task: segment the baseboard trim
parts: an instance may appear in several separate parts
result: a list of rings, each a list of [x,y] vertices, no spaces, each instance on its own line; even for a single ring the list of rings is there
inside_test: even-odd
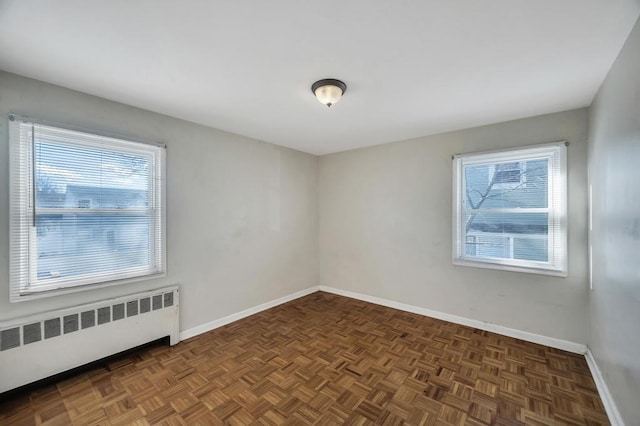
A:
[[[492,332],[506,336],[515,338],[583,355],[586,353],[587,349],[586,345],[511,328],[442,312],[377,297],[321,285],[319,290],[376,304],[404,311],[418,314],[458,324]]]
[[[451,314],[368,295],[327,286],[312,286],[305,289],[233,314],[200,325],[180,332],[180,340],[184,340],[212,330],[238,320],[318,291],[322,291],[413,313],[496,333],[507,336],[583,355],[587,354],[587,346],[583,344],[541,335]]]
[[[587,347],[585,355],[586,360],[592,375],[609,419],[613,426],[624,426],[624,423],[613,398],[598,366],[591,350]]]
[[[212,330],[249,316],[271,308],[318,291],[320,287],[316,286],[312,286],[303,290],[278,298],[227,316],[216,320],[211,321],[183,331],[179,333],[180,340],[184,340]]]

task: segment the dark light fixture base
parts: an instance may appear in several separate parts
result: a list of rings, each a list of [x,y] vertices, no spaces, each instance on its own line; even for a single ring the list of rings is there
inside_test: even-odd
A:
[[[315,94],[316,90],[322,86],[331,85],[338,87],[342,90],[343,95],[346,91],[347,87],[345,83],[340,80],[334,79],[321,79],[323,80],[319,80],[312,84],[311,89],[315,96]]]

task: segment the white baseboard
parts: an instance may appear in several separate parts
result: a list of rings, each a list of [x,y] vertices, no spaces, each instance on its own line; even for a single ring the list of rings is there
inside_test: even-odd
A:
[[[299,298],[315,292],[319,290],[319,286],[313,286],[306,289],[264,303],[213,321],[208,322],[192,328],[180,332],[180,340],[184,340],[209,331],[246,317]]]
[[[588,351],[586,345],[578,343],[537,334],[451,314],[368,295],[349,291],[327,286],[314,286],[291,294],[227,316],[180,332],[180,340],[184,340],[209,331],[254,314],[307,295],[317,291],[322,291],[397,309],[446,321],[492,332],[499,334],[580,354],[584,354]]]
[[[532,333],[473,319],[463,317],[429,309],[354,292],[326,286],[320,286],[320,291],[336,294],[396,309],[426,316],[491,332],[559,349],[578,354],[585,354],[587,350],[586,345],[578,343]]]
[[[593,377],[610,422],[614,426],[624,426],[624,423],[619,412],[612,396],[599,368],[598,367],[595,359],[590,349],[588,347],[585,355],[587,363]]]

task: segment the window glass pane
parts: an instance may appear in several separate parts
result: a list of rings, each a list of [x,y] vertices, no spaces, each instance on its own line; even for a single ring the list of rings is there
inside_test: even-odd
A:
[[[148,155],[132,154],[98,148],[40,141],[35,143],[36,189],[36,208],[75,208],[98,209],[144,209],[148,206],[149,180],[149,159]]]
[[[39,281],[56,278],[72,277],[79,275],[109,272],[114,273],[136,267],[151,267],[149,234],[151,221],[146,215],[88,213],[87,214],[38,215],[36,223],[37,233],[37,276]]]
[[[546,208],[548,204],[548,159],[543,159],[516,162],[490,163],[465,166],[463,170],[466,190],[466,209],[509,208]]]
[[[477,249],[476,251],[477,240],[475,236],[471,235],[467,235],[465,241],[465,255],[468,256],[477,256]]]
[[[484,258],[497,258],[506,259],[513,258],[510,256],[511,248],[509,238],[499,234],[481,233],[475,234],[474,232],[472,243],[467,242],[465,249],[466,253],[473,252],[473,257]]]
[[[519,259],[538,261],[548,261],[548,243],[547,238],[540,238],[533,235],[529,236],[522,236],[514,237],[513,241],[514,247],[514,258]]]
[[[466,233],[465,246],[465,255],[469,257],[534,260],[539,261],[548,261],[548,213],[484,213],[474,214],[465,214],[465,229]]]
[[[467,213],[465,216],[465,227],[467,232],[475,231],[478,232],[503,233],[547,235],[548,229],[548,213],[505,213],[493,212],[491,213]]]

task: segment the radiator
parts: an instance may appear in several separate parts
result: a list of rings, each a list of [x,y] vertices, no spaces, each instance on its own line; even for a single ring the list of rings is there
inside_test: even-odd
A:
[[[173,286],[44,313],[0,322],[0,393],[68,370],[161,338],[169,336],[171,346],[179,342],[179,286]]]

